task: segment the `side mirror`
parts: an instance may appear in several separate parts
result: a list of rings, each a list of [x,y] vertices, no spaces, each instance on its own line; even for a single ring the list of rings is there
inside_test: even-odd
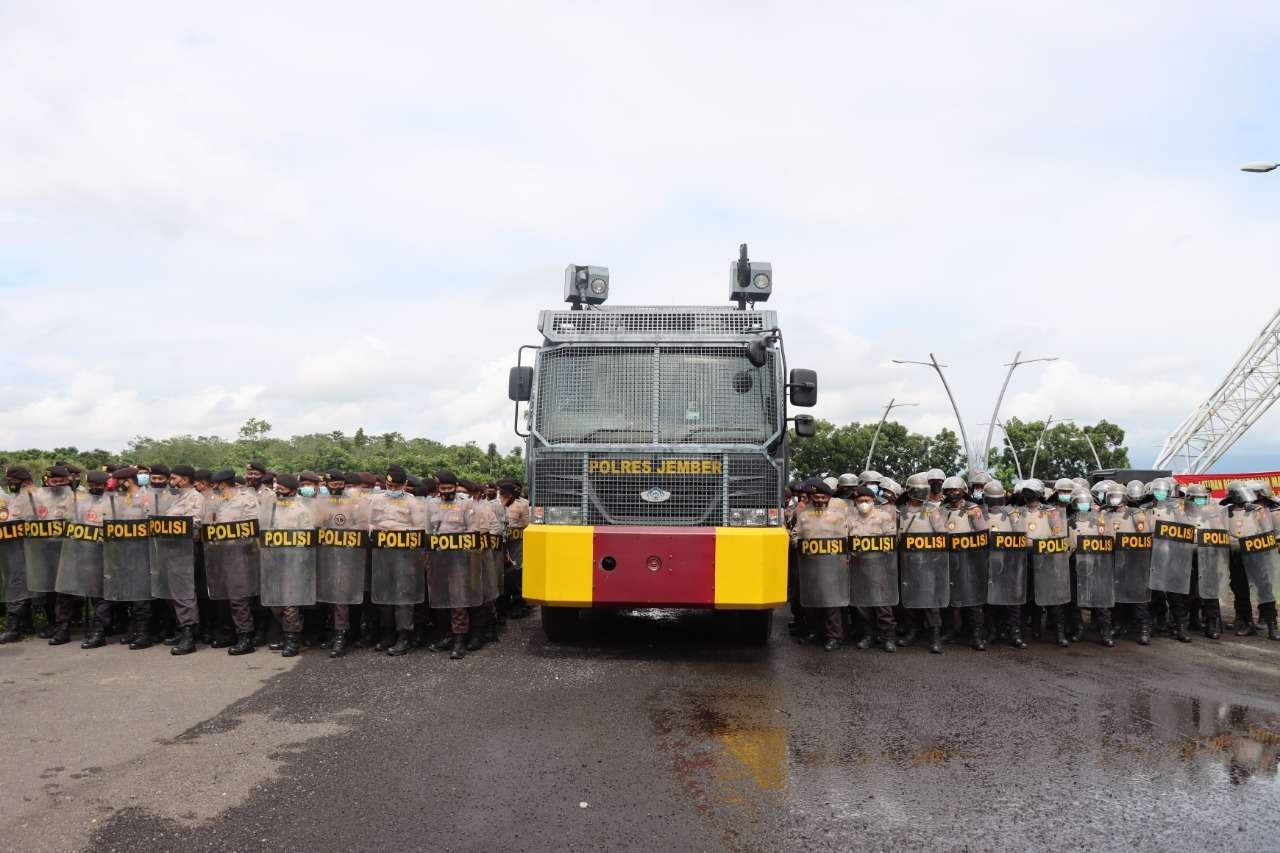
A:
[[[764,341],[757,339],[748,344],[746,348],[746,355],[749,362],[753,367],[760,368],[765,366],[768,361],[768,348]]]
[[[509,369],[508,394],[510,400],[517,402],[526,402],[531,399],[533,382],[533,368],[529,366],[520,366]]]
[[[815,371],[804,369],[792,369],[789,375],[789,397],[791,405],[799,407],[813,407],[817,400],[817,375]]]
[[[813,438],[816,434],[816,423],[814,417],[807,415],[799,415],[794,418],[795,433],[798,438]]]

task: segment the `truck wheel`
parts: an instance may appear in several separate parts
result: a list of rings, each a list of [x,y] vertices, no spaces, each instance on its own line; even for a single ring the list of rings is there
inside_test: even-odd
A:
[[[768,644],[771,635],[773,610],[761,610],[759,611],[739,611],[738,616],[738,636],[741,642],[754,646],[764,646]]]
[[[577,632],[579,617],[578,608],[570,607],[555,607],[544,605],[540,607],[542,627],[548,642],[567,642],[573,640]]]

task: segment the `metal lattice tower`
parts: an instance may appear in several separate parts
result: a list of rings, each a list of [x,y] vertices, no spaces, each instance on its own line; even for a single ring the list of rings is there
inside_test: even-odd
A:
[[[1278,310],[1213,393],[1168,437],[1153,466],[1156,470],[1179,468],[1182,473],[1203,473],[1217,462],[1222,456],[1280,397],[1280,310]]]

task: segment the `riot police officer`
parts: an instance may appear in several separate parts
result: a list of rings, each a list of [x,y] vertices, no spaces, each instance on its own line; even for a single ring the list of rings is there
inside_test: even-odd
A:
[[[907,479],[904,505],[899,510],[899,577],[901,605],[907,610],[910,622],[899,644],[907,647],[913,643],[921,626],[929,629],[929,652],[942,655],[940,608],[948,606],[950,589],[945,528],[937,504],[932,501],[931,472],[913,474]],[[940,489],[945,477],[936,483]]]
[[[1047,506],[1041,501],[1047,491],[1040,480],[1033,478],[1020,483],[1026,523],[1030,563],[1028,574],[1028,582],[1035,607],[1031,611],[1034,630],[1039,633],[1039,621],[1042,614],[1045,618],[1046,625],[1054,630],[1056,644],[1060,647],[1069,647],[1066,630],[1064,607],[1071,601],[1071,585],[1066,522],[1060,506]]]
[[[836,649],[843,640],[843,609],[849,605],[850,585],[848,540],[850,529],[850,521],[845,503],[833,501],[833,488],[823,480],[816,480],[811,485],[810,505],[798,512],[791,535],[797,554],[798,597],[801,606],[806,609],[806,623],[813,626],[815,633],[810,639],[823,641],[826,652]],[[816,634],[819,629],[824,633],[820,639]]]
[[[1002,620],[1001,631],[1011,646],[1017,649],[1026,649],[1026,644],[1022,636],[1022,607],[1026,602],[1028,565],[1025,509],[1007,506],[1007,494],[1002,483],[993,479],[983,487],[984,496],[983,509],[990,537],[989,544],[988,576],[989,580],[987,603]]]
[[[1236,636],[1254,636],[1259,632],[1252,621],[1251,594],[1257,594],[1259,618],[1266,625],[1268,640],[1280,640],[1280,631],[1277,626],[1276,588],[1279,581],[1277,563],[1280,558],[1276,551],[1274,524],[1271,514],[1256,502],[1256,495],[1246,484],[1237,481],[1228,484],[1225,503],[1229,514],[1228,527],[1231,543],[1231,587],[1236,599],[1238,619],[1242,624],[1235,632]]]
[[[1092,624],[1099,629],[1101,645],[1108,648],[1115,646],[1112,630],[1111,611],[1115,604],[1114,555],[1114,532],[1107,517],[1093,507],[1092,496],[1088,489],[1077,485],[1072,495],[1074,513],[1070,520],[1068,534],[1073,576],[1073,592],[1072,609],[1075,613],[1072,641],[1077,643],[1083,639],[1084,631],[1079,608],[1090,610]]]
[[[961,619],[956,628],[962,629],[964,619],[969,622],[972,648],[977,651],[986,651],[986,645],[983,620],[983,609],[987,596],[989,535],[986,535],[988,523],[979,506],[966,499],[970,489],[961,477],[954,475],[945,479],[942,485],[943,502],[939,508],[947,539],[951,607]]]
[[[851,592],[850,600],[862,622],[862,635],[856,644],[859,649],[868,649],[873,642],[879,642],[885,652],[896,652],[895,622],[892,608],[899,602],[897,540],[897,521],[893,512],[876,504],[877,496],[868,486],[860,485],[855,489],[849,523]]]
[[[1186,486],[1184,510],[1188,522],[1196,526],[1196,544],[1191,591],[1202,613],[1204,635],[1210,639],[1218,639],[1222,630],[1220,596],[1229,579],[1230,545],[1227,514],[1225,508],[1210,501],[1210,494],[1203,484],[1191,483]]]

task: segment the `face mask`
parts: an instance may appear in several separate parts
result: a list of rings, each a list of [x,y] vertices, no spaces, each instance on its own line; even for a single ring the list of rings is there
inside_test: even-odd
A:
[[[456,496],[456,492],[445,493],[441,492],[439,496],[442,502],[451,502],[455,500]]]
[[[144,488],[150,485],[150,475],[145,472],[139,472],[137,476],[137,481],[139,486]]]
[[[68,487],[64,485],[58,485],[49,487],[54,494],[61,495],[66,491]]]
[[[1120,507],[1123,501],[1123,498],[1116,496],[1112,496],[1107,499],[1108,505],[1114,507]]]
[[[1152,493],[1153,498],[1158,502],[1163,502],[1168,498],[1169,494],[1166,490],[1154,490]]]
[[[16,481],[6,481],[6,487],[9,492],[13,494],[17,494],[20,489],[20,483]]]
[[[980,502],[984,499],[985,493],[983,489],[975,489],[972,494],[973,499]]]
[[[401,489],[389,489],[385,491],[387,495],[392,498],[400,498],[404,496],[405,492]]]
[[[1086,512],[1090,510],[1091,506],[1090,502],[1077,502],[1076,505],[1077,510],[1081,512]]]
[[[90,495],[97,496],[102,496],[104,493],[104,488],[100,487],[92,487],[88,490]]]
[[[1066,493],[1058,493],[1058,501],[1063,504],[1070,503],[1070,495]]]
[[[873,508],[873,504],[869,502],[858,502],[856,505],[859,513],[865,516],[871,512]]]
[[[1202,497],[1195,497],[1194,500],[1194,504],[1199,507],[1202,507],[1208,505],[1208,498]]]
[[[314,486],[303,486],[299,489],[299,493],[302,497],[311,498],[315,496],[316,490]]]
[[[321,485],[319,491],[321,495],[326,496],[330,494],[330,491],[327,486]]]

